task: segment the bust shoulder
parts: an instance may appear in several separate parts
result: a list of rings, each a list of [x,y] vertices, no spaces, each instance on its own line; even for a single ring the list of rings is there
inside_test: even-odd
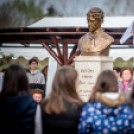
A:
[[[102,38],[109,40],[111,43],[115,41],[114,40],[113,37],[109,35],[105,32],[102,32],[101,37]]]
[[[83,40],[87,40],[90,32],[89,32],[85,34],[78,40],[78,48],[81,49],[81,47]]]
[[[85,34],[80,38],[80,40],[88,38],[90,34],[90,32],[89,32]]]

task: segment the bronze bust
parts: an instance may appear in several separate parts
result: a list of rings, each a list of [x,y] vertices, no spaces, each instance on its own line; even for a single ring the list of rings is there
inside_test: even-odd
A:
[[[109,54],[110,45],[114,42],[114,39],[106,33],[102,31],[101,26],[102,22],[103,24],[104,13],[100,8],[96,7],[95,7],[90,10],[89,11],[87,14],[87,18],[88,22],[89,32],[81,37],[79,40],[78,44],[78,48],[80,51],[82,56],[108,56]]]

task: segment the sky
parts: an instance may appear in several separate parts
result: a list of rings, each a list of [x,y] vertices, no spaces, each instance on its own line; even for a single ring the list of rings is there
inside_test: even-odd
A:
[[[86,16],[87,13],[91,8],[96,6],[102,8],[106,16],[134,16],[134,6],[133,2],[134,0],[45,0],[45,1],[44,12],[45,13],[47,12],[47,8],[51,5],[55,8],[58,13],[58,15],[67,16]],[[0,0],[0,4],[1,4],[8,1],[14,1],[12,0]],[[44,0],[34,0],[38,3],[40,1],[44,1]],[[26,1],[28,0],[24,0]]]

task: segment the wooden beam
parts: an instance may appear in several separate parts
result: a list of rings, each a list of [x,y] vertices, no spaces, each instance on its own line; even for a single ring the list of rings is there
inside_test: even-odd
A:
[[[58,56],[60,59],[62,63],[63,65],[64,63],[62,55],[60,48],[58,44],[58,42],[56,38],[56,36],[52,35],[52,38],[55,43],[57,49],[58,55]]]
[[[20,28],[20,32],[24,32],[25,30],[22,28]]]
[[[12,33],[0,33],[0,35],[82,35],[88,33],[86,32],[16,32]],[[106,32],[107,34],[114,35],[122,35],[125,33],[123,32]]]
[[[22,31],[20,30],[23,29],[22,32],[38,32],[36,33],[41,32],[47,32],[46,29],[49,29],[54,32],[62,32],[60,31],[67,32],[77,32],[75,31],[80,32],[89,32],[89,31],[88,27],[18,27],[14,28],[7,28],[3,29],[5,28],[0,29],[0,33],[14,33]],[[127,27],[121,28],[108,28],[102,27],[102,29],[106,32],[122,32],[124,33],[126,31]]]
[[[123,44],[120,44],[120,39],[114,39],[114,43],[112,44],[119,45],[128,45],[133,43],[133,39],[131,39],[125,40],[127,41]]]
[[[77,45],[75,44],[70,54],[69,58],[75,53],[77,49]]]
[[[0,33],[0,35],[78,35],[85,34],[88,32],[15,32],[11,33]]]
[[[51,32],[53,31],[48,27],[47,26],[46,31]]]
[[[51,39],[35,39],[37,38],[31,39],[24,39],[14,38],[16,39],[12,38],[5,38],[7,39],[0,38],[0,42],[3,43],[22,43],[23,44],[34,43],[38,44],[36,43],[42,44],[40,43],[44,42],[48,44],[54,44],[54,41]],[[77,44],[79,39],[57,39],[57,43],[58,42],[62,44],[64,43],[73,44]],[[129,39],[122,45],[125,45],[132,44],[133,40],[134,39]],[[116,45],[120,45],[120,39],[114,39],[114,43],[112,44]]]
[[[65,61],[66,63],[68,59],[68,44],[67,43],[63,43],[63,54],[64,63],[65,65]]]
[[[7,43],[39,43],[39,44],[43,42],[47,43],[54,44],[54,43],[53,39],[35,39],[37,38],[31,39],[23,39],[19,38],[21,39],[17,38],[13,39],[15,38],[8,38],[6,39],[0,38],[0,42]],[[58,42],[62,44],[65,43],[72,44],[76,44],[77,43],[79,39],[57,39],[57,43]]]
[[[77,27],[76,30],[76,32],[82,32],[82,30],[81,29]]]
[[[50,45],[48,45],[44,43],[42,43],[42,45],[50,54],[54,59],[55,57],[55,59],[58,63],[58,64],[62,66],[63,65],[60,59],[56,54],[49,46]]]
[[[66,65],[68,65],[72,63],[75,56],[81,55],[80,54],[80,50],[79,50],[75,52],[69,59],[65,64]]]

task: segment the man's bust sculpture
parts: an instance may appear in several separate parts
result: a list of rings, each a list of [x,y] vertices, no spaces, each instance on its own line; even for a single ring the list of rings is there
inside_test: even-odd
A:
[[[97,7],[95,7],[91,9],[87,14],[87,18],[88,22],[89,32],[80,38],[80,39],[78,43],[78,48],[80,51],[82,56],[108,56],[109,54],[110,45],[114,42],[114,39],[106,33],[102,31],[101,26],[101,25],[103,22],[104,15],[103,11],[99,8]]]

